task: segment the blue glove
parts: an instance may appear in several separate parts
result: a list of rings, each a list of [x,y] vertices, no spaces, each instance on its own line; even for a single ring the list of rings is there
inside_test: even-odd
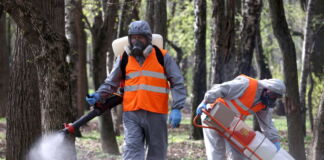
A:
[[[206,109],[207,108],[205,103],[201,103],[197,108],[196,111],[196,115],[198,115],[202,114],[202,109]]]
[[[278,152],[280,150],[281,146],[280,147],[280,142],[278,141],[279,142],[275,142],[274,144],[276,147]]]
[[[98,100],[99,102],[100,97],[99,93],[96,92],[88,96],[86,96],[86,101],[89,103],[87,104],[94,105]]]
[[[171,124],[172,128],[176,128],[179,127],[181,120],[182,114],[181,116],[181,111],[178,109],[172,109],[172,110],[169,116],[169,123]]]

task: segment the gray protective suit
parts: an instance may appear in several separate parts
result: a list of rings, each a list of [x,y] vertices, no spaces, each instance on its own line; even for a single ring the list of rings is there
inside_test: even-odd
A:
[[[123,149],[123,159],[128,160],[143,160],[146,158],[148,160],[165,160],[167,153],[167,115],[163,114],[154,113],[143,110],[139,110],[137,111],[123,112],[123,123],[125,134],[125,141]],[[170,82],[171,93],[173,99],[172,108],[182,109],[184,105],[186,96],[186,91],[184,85],[184,80],[179,68],[175,62],[169,54],[164,55],[164,67],[168,81]],[[122,72],[120,66],[121,61],[119,57],[118,57],[110,74],[105,81],[96,92],[103,93],[112,93],[116,91],[120,85],[122,78]],[[144,56],[135,57],[137,61],[142,65],[145,59],[151,52],[152,47],[150,44],[144,51]],[[126,52],[130,55],[128,50],[126,48]],[[145,155],[145,149],[148,153]],[[142,97],[145,98],[151,98],[149,97]]]
[[[227,152],[227,158],[235,160],[242,160],[246,159],[243,155],[236,150],[222,137],[214,130],[203,128],[204,137],[204,141],[208,160],[225,160]],[[214,85],[210,90],[206,92],[203,102],[206,103],[212,103],[218,98],[223,98],[229,100],[236,99],[243,95],[249,84],[249,80],[243,76],[237,76],[234,80]],[[272,116],[271,109],[267,108],[256,113],[257,118],[264,135],[270,140],[274,142],[279,140],[280,138],[277,130],[274,126],[272,122]],[[263,80],[258,80],[258,88],[254,104],[258,104],[263,89],[266,88],[272,91],[282,95],[285,91],[285,87],[282,81],[275,79],[267,79]]]

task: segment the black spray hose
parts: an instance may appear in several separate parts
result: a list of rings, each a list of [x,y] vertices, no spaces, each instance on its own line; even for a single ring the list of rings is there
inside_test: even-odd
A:
[[[109,110],[116,106],[122,102],[122,97],[119,95],[117,95],[113,94],[113,95],[106,99],[105,102],[106,103],[97,103],[94,105],[94,109],[87,114],[83,116],[82,117],[71,124],[65,124],[65,128],[60,132],[67,134],[69,133],[78,137],[82,135],[75,130],[77,130],[82,126],[86,124],[87,122],[91,120],[97,116],[99,116],[107,110],[109,109]]]

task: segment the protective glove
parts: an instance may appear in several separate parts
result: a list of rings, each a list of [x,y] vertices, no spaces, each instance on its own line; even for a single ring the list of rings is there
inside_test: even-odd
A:
[[[86,96],[86,101],[89,103],[87,104],[93,105],[98,101],[100,100],[100,96],[99,93],[96,92],[88,96]]]
[[[279,142],[274,142],[275,147],[276,146],[278,152],[280,150],[281,146],[280,147],[280,142],[278,141]]]
[[[198,115],[202,114],[202,109],[206,109],[207,107],[205,103],[201,103],[197,108],[196,111],[196,115]]]
[[[179,109],[172,109],[172,110],[169,116],[169,123],[171,124],[172,128],[176,128],[179,127],[181,120],[182,117],[181,112]]]

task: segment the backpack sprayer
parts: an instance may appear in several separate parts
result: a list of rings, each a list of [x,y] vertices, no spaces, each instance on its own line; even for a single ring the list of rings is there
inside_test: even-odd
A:
[[[71,124],[64,124],[64,128],[65,127],[61,132],[66,134],[70,134],[76,136],[76,137],[80,137],[81,135],[78,131],[79,127],[85,124],[89,121],[93,119],[94,117],[99,116],[104,112],[107,110],[112,108],[116,106],[122,102],[122,96],[118,94],[115,93],[111,95],[106,99],[100,102],[97,102],[94,106],[92,111],[91,111],[87,114],[83,116],[82,117]]]
[[[196,122],[199,116],[198,114],[193,121],[194,126],[203,128],[207,128],[215,130],[218,134],[225,138],[232,146],[246,157],[251,160],[294,160],[294,158],[282,148],[278,152],[274,144],[261,133],[257,131],[253,131],[249,126],[244,123],[244,121],[231,110],[221,103],[216,103],[212,108],[209,103],[206,107],[212,109],[208,110],[203,109],[202,121],[207,125],[200,125]]]

